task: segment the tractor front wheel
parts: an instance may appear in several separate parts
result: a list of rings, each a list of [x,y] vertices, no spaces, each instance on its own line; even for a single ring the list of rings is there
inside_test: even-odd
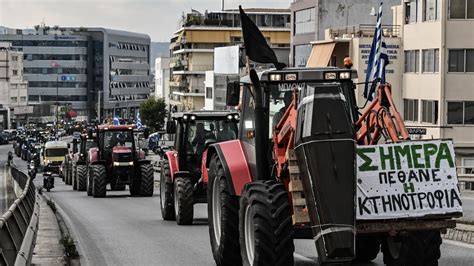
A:
[[[72,165],[70,166],[71,170],[70,169],[71,173],[70,175],[72,176],[72,186],[73,190],[77,190],[77,165],[76,167],[72,167]]]
[[[438,260],[440,257],[440,246],[442,242],[441,236],[439,230],[430,230],[426,231],[416,231],[408,232],[405,234],[393,237],[388,236],[382,245],[382,249],[384,257],[383,259],[385,264],[389,266],[409,265],[416,266],[420,266],[424,265],[431,266],[438,265]]]
[[[161,165],[160,182],[160,201],[162,218],[165,220],[175,220],[175,213],[173,201],[173,183],[171,180],[171,175],[168,161],[164,160]]]
[[[93,197],[96,198],[102,198],[106,196],[106,187],[107,183],[106,176],[106,171],[105,166],[101,165],[93,165],[91,166],[92,176],[92,189]]]
[[[92,196],[93,194],[93,175],[92,171],[91,166],[88,167],[87,176],[87,194],[88,196]]]
[[[246,184],[240,199],[239,224],[241,254],[244,265],[294,265],[294,259],[293,254],[294,250],[294,244],[293,239],[294,233],[289,203],[288,200],[288,195],[284,188],[283,184],[272,180],[266,181],[258,181]]]
[[[238,197],[231,194],[227,185],[226,179],[231,177],[226,177],[224,169],[220,160],[215,153],[210,162],[209,174],[208,193],[207,192],[208,204],[209,230],[212,251],[214,259],[217,265],[242,265],[242,260],[240,252],[240,247],[238,239],[239,235],[238,220],[239,204]]]
[[[80,191],[86,191],[87,189],[87,175],[86,171],[87,169],[85,165],[78,165],[76,168],[76,173],[75,177],[77,182],[77,190]]]
[[[154,173],[153,166],[150,164],[143,164],[141,165],[140,166],[140,175],[141,181],[140,179],[139,195],[145,197],[149,197],[153,196],[154,188]]]
[[[174,203],[175,215],[176,221],[178,225],[188,225],[192,224],[193,220],[193,207],[194,203],[193,194],[193,187],[190,179],[183,177],[177,177],[174,182]]]

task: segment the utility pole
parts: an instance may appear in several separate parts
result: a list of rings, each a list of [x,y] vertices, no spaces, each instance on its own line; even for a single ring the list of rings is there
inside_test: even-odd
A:
[[[59,103],[58,99],[59,95],[59,74],[57,74],[56,77],[56,139],[59,139],[58,131],[59,119]]]

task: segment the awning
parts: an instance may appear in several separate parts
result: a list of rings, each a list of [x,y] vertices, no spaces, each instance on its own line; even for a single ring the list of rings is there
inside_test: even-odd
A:
[[[313,45],[312,50],[308,59],[306,67],[327,67],[330,59],[336,43],[334,42],[330,42],[332,43],[314,44]]]

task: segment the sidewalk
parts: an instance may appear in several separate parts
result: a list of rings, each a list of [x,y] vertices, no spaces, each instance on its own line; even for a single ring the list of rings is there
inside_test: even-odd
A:
[[[44,197],[40,195],[40,208],[39,227],[36,244],[33,254],[32,265],[65,265],[66,263],[64,257],[64,248],[60,243],[61,235],[58,223],[55,215],[47,203]]]

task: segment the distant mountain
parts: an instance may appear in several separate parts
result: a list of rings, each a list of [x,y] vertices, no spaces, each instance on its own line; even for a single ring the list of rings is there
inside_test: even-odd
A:
[[[169,43],[165,42],[151,42],[150,47],[150,66],[153,74],[154,71],[155,63],[154,63],[156,58],[161,57],[169,57],[170,52],[169,49]]]

